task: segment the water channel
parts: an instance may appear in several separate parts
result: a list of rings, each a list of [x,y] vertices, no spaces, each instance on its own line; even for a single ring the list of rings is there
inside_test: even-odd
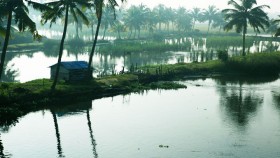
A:
[[[19,158],[23,157],[34,158],[49,158],[58,157],[77,158],[81,157],[86,158],[133,158],[177,158],[181,157],[198,158],[236,157],[243,158],[255,157],[260,158],[276,158],[280,156],[280,93],[279,89],[280,79],[274,78],[228,78],[198,79],[197,80],[179,81],[188,87],[187,89],[173,90],[156,90],[95,100],[53,109],[34,112],[20,118],[18,123],[8,128],[2,129],[0,137],[0,158]]]

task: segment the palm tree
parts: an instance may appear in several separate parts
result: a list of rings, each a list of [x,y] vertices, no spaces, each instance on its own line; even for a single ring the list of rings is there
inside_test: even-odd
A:
[[[177,15],[176,20],[177,27],[179,32],[184,31],[190,30],[192,27],[191,20],[192,20],[190,16],[188,14],[185,8],[181,7],[179,7],[177,11]]]
[[[203,15],[204,20],[207,21],[208,21],[208,27],[207,34],[208,34],[211,27],[212,23],[214,20],[217,14],[218,10],[215,6],[211,5],[209,5],[207,10],[204,10]]]
[[[76,22],[76,20],[73,16],[69,16],[68,18],[68,22],[69,24],[73,24],[74,25],[76,34],[75,33],[75,38],[78,39],[80,38],[79,34],[79,30],[82,30],[82,26],[83,27],[81,22],[80,22],[78,18]],[[62,20],[65,21],[65,19]]]
[[[119,20],[115,20],[112,26],[112,31],[117,32],[118,36],[117,39],[121,39],[121,37],[120,33],[125,31],[126,29],[124,24]]]
[[[28,9],[23,0],[1,0],[0,3],[0,18],[7,17],[7,21],[5,34],[5,38],[2,50],[0,68],[0,81],[2,76],[4,67],[5,58],[9,41],[13,17],[14,15],[15,24],[16,22],[19,31],[22,32],[28,30],[33,34],[34,39],[38,39],[38,41],[41,37],[38,33],[37,29],[36,28],[36,24],[32,21],[28,15]],[[1,28],[2,32],[3,32],[3,27]]]
[[[258,6],[254,7],[254,5],[258,5],[257,4],[256,0],[239,0],[241,4],[239,4],[234,0],[229,0],[228,5],[232,5],[234,9],[225,9],[221,12],[225,14],[225,19],[228,23],[223,28],[227,31],[231,30],[235,25],[236,32],[239,33],[243,32],[243,48],[242,55],[245,56],[245,36],[247,32],[248,24],[253,28],[255,32],[260,32],[260,27],[263,31],[264,30],[266,29],[264,28],[269,26],[269,19],[267,15],[268,14],[263,11],[264,8],[269,8],[269,6],[265,5]]]
[[[160,4],[154,8],[153,11],[154,13],[155,11],[156,18],[158,19],[156,19],[159,25],[159,31],[161,31],[162,27],[161,28],[162,24],[162,23],[166,23],[166,18],[164,12],[165,14],[166,7],[162,4]]]
[[[152,10],[148,8],[147,7],[147,12],[145,20],[145,27],[148,31],[150,35],[153,33],[156,28],[156,22],[155,20],[156,16]]]
[[[278,29],[278,27],[277,20],[272,19],[270,20],[269,21],[270,25],[269,26],[266,30],[267,33],[271,33],[272,37],[274,36]]]
[[[192,29],[194,30],[196,22],[196,21],[200,21],[201,19],[200,20],[201,15],[201,11],[200,8],[194,7],[196,8],[193,8],[190,14],[193,21],[193,25],[192,23],[193,27]]]
[[[66,0],[68,1],[63,0],[59,0],[57,1],[51,2],[43,4],[35,2],[29,1],[28,1],[30,5],[31,5],[36,9],[42,11],[42,19],[41,23],[44,24],[50,21],[50,26],[51,28],[53,22],[54,24],[59,18],[63,17],[64,21],[64,26],[62,38],[60,44],[59,55],[56,67],[56,70],[53,83],[51,89],[52,93],[55,90],[58,79],[63,51],[64,41],[65,41],[68,23],[69,12],[69,10],[77,23],[78,16],[79,17],[87,24],[89,23],[87,18],[84,14],[80,8],[80,7],[87,6],[91,6],[91,5],[88,0]]]
[[[111,9],[115,11],[115,9],[118,5],[116,1],[117,0],[109,0],[108,2],[104,0],[93,0],[94,4],[93,6],[95,10],[95,14],[97,18],[97,26],[95,36],[92,47],[89,59],[88,70],[89,75],[90,79],[92,77],[91,72],[91,70],[92,60],[96,45],[97,41],[97,39],[98,35],[101,22],[103,10],[103,6],[104,6],[106,2],[108,3]],[[126,0],[121,0],[122,2]]]
[[[226,24],[226,20],[225,22],[224,16],[222,12],[218,12],[213,21],[212,27],[214,28],[218,28],[219,29],[219,33]]]
[[[278,28],[275,34],[276,37],[280,35],[280,28]],[[274,20],[274,23],[280,23],[280,19],[276,19],[278,20]],[[280,18],[280,15],[279,16]]]
[[[103,31],[103,35],[102,40],[104,40],[106,31],[107,31],[109,27],[113,25],[115,19],[114,16],[115,18],[114,11],[113,12],[111,8],[108,7],[110,6],[106,6],[103,11],[103,19],[101,24],[101,28],[102,26],[104,30]]]

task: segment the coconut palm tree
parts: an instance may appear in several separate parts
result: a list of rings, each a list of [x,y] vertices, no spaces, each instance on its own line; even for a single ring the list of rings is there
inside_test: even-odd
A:
[[[205,8],[203,14],[202,12],[204,20],[204,21],[208,21],[208,27],[207,34],[208,34],[211,27],[212,23],[214,20],[218,12],[218,9],[215,7],[217,6],[211,5],[206,9]]]
[[[256,6],[257,7],[253,6],[258,4],[256,0],[239,0],[240,3],[238,3],[234,0],[229,0],[228,5],[234,6],[233,7],[233,9],[226,9],[222,10],[222,13],[224,13],[226,22],[228,23],[223,28],[227,31],[232,30],[235,25],[235,28],[237,33],[241,33],[242,31],[243,37],[243,48],[242,55],[245,56],[245,36],[247,32],[248,26],[248,24],[253,28],[255,32],[260,32],[260,29],[264,30],[266,29],[264,28],[269,26],[269,19],[267,15],[267,13],[265,13],[263,9],[265,8],[269,8],[270,7],[266,5]]]
[[[91,72],[91,70],[92,60],[96,45],[97,41],[97,39],[101,22],[103,12],[103,8],[106,3],[108,3],[108,4],[113,11],[115,11],[115,9],[118,5],[119,4],[115,1],[117,0],[111,0],[107,1],[103,0],[91,0],[95,3],[94,4],[93,6],[95,10],[95,14],[97,18],[97,26],[95,36],[92,47],[89,59],[88,70],[90,79],[92,77]],[[122,2],[126,0],[121,0]]]
[[[266,30],[266,32],[271,34],[272,36],[273,37],[277,31],[278,29],[278,25],[277,20],[271,19],[269,21],[270,25],[269,26]]]
[[[115,20],[112,26],[112,31],[117,33],[118,35],[117,39],[121,39],[121,35],[120,34],[121,32],[125,32],[126,29],[124,24],[119,20]]]
[[[202,12],[201,14],[201,9],[196,7],[195,8],[194,7],[190,13],[191,17],[193,21],[193,25],[192,23],[193,27],[192,29],[194,30],[196,22],[196,21],[200,21],[202,19],[200,19]]]
[[[192,22],[191,22],[192,20],[188,13],[187,14],[187,10],[185,8],[181,7],[179,7],[177,11],[177,15],[176,20],[177,27],[179,32],[183,31],[186,32],[187,30],[191,30],[192,26]]]
[[[155,12],[156,17],[155,21],[156,19],[159,25],[159,31],[163,30],[162,29],[162,23],[166,23],[166,17],[164,13],[165,13],[166,7],[162,4],[160,4],[154,8],[153,11],[154,12]]]
[[[110,26],[112,26],[114,22],[115,18],[114,11],[108,6],[106,6],[103,11],[103,17],[101,25],[102,28],[103,26],[103,35],[102,40],[104,40],[106,32]]]
[[[88,0],[66,0],[68,1],[62,0],[57,0],[59,1],[50,2],[42,4],[36,2],[28,1],[28,3],[36,9],[40,10],[42,13],[42,18],[41,23],[43,24],[47,24],[45,23],[50,22],[50,27],[60,18],[64,18],[64,26],[62,38],[60,44],[59,54],[57,64],[56,70],[53,83],[51,89],[52,93],[55,90],[58,79],[58,77],[60,69],[61,61],[63,53],[64,43],[66,36],[67,29],[68,23],[69,11],[77,23],[79,17],[83,20],[85,24],[89,23],[87,18],[84,14],[80,8],[86,6],[91,6],[91,2],[90,4]]]
[[[214,28],[218,28],[219,29],[219,33],[226,24],[226,20],[225,22],[224,16],[222,12],[218,12],[213,21],[212,27]]]
[[[8,46],[10,36],[12,23],[13,19],[17,25],[17,29],[21,32],[28,30],[33,34],[34,39],[40,39],[41,37],[38,33],[37,29],[36,28],[36,24],[32,21],[28,15],[28,9],[23,0],[1,0],[0,3],[0,16],[1,18],[6,17],[7,19],[6,29],[5,34],[5,39],[3,45],[1,57],[0,70],[0,81],[2,76],[4,66],[5,58]],[[1,28],[2,32],[3,32],[3,27]]]

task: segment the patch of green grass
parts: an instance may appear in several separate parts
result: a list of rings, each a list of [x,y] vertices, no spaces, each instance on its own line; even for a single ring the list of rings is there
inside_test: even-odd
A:
[[[39,48],[43,47],[43,43],[35,42],[33,43],[28,43],[16,44],[12,44],[7,47],[10,49],[30,49]]]

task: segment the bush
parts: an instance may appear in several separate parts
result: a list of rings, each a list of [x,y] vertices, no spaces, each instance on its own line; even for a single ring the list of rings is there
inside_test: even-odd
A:
[[[225,50],[219,50],[217,51],[218,55],[218,59],[224,62],[228,61],[229,56],[228,55],[227,51]]]

